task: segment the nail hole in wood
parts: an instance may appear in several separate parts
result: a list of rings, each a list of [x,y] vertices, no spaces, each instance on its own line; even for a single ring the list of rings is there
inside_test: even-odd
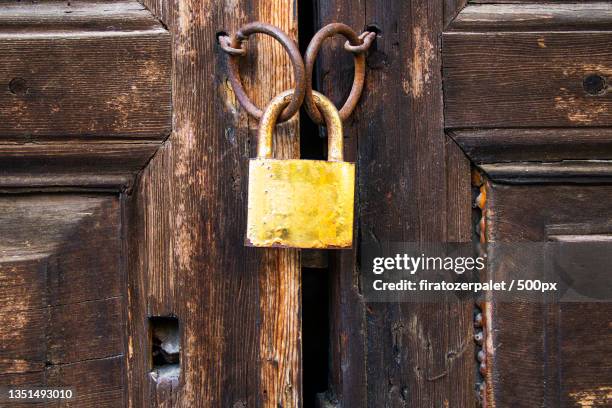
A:
[[[367,24],[364,31],[374,32],[378,35],[380,35],[382,33],[382,29],[376,24],[372,23],[372,24]]]
[[[592,74],[585,77],[583,81],[583,85],[584,89],[588,94],[593,95],[600,95],[604,93],[607,87],[606,78],[596,74]]]
[[[10,92],[15,95],[25,95],[28,89],[26,80],[25,79],[16,77],[18,78],[13,78],[9,83],[8,87]]]
[[[177,385],[180,372],[180,344],[179,321],[177,317],[173,316],[154,316],[149,318],[151,346],[151,358],[152,366],[151,375],[154,380],[159,383],[164,382],[170,382]]]
[[[219,31],[215,34],[217,43],[218,44],[220,43],[219,38],[223,36],[229,36],[227,32],[225,31]]]

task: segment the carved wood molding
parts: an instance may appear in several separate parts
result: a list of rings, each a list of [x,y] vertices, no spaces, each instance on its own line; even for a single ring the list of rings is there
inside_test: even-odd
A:
[[[611,2],[568,2],[549,4],[520,1],[499,4],[468,4],[451,23],[443,35],[443,62],[445,105],[445,126],[448,136],[456,142],[471,160],[496,181],[513,182],[585,182],[591,180],[607,181],[607,165],[576,160],[612,160],[612,7]]]
[[[78,187],[117,190],[130,185],[136,172],[144,167],[171,131],[171,53],[170,34],[138,1],[52,1],[32,3],[11,0],[0,7],[0,48],[3,58],[0,68],[0,188]]]
[[[585,208],[582,190],[589,190],[588,198],[597,197],[601,188],[605,197],[612,181],[612,36],[612,2],[543,2],[519,0],[476,0],[469,3],[449,25],[442,36],[442,60],[446,135],[454,141],[486,177],[475,206],[481,209],[478,229],[482,241],[496,241],[511,229],[516,230],[510,239],[537,239],[544,219],[537,207],[550,206],[558,209],[547,212],[567,219],[593,217]],[[500,309],[495,302],[484,302],[477,307],[474,335],[479,347],[476,360],[483,379],[477,384],[483,406],[504,406],[517,401],[516,391],[523,384],[514,377],[520,368],[521,377],[530,378],[535,387],[528,393],[521,391],[520,400],[538,401],[540,391],[544,399],[556,393],[556,398],[563,398],[562,392],[555,392],[556,385],[542,380],[548,372],[536,371],[529,373],[530,367],[540,367],[513,361],[514,356],[502,347],[516,346],[527,355],[538,343],[527,337],[514,336],[529,324],[530,333],[539,333],[545,326],[535,308],[528,309],[526,314],[533,313],[516,330],[511,323],[525,312],[516,313],[505,305]],[[595,215],[606,214],[601,201],[588,205]],[[510,190],[512,198],[504,202],[498,198]],[[545,359],[533,352],[538,364]]]
[[[612,126],[612,93],[609,85],[612,79],[612,5],[608,2],[583,4],[578,2],[561,4],[471,4],[462,10],[443,35],[443,62],[446,128],[496,128]]]
[[[588,2],[582,1],[559,3],[548,2],[544,4],[533,1],[529,2],[525,1],[520,4],[512,4],[507,0],[500,4],[490,4],[494,1],[487,0],[486,4],[471,4],[460,12],[447,31],[484,32],[517,31],[555,31],[598,30],[609,31],[612,23],[612,4],[602,1]]]
[[[453,129],[447,130],[447,135],[455,141],[472,161],[476,164],[502,162],[529,161],[552,161],[567,160],[612,159],[612,128],[493,128],[491,129]]]
[[[612,182],[612,161],[563,161],[559,162],[524,162],[486,164],[479,166],[488,176],[492,180],[497,182],[514,183],[518,184],[527,183],[541,183],[546,182],[569,183],[607,183]]]

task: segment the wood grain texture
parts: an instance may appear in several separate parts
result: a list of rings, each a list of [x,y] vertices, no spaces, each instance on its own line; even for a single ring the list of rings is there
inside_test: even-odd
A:
[[[159,23],[139,2],[132,0],[71,0],[70,2],[58,0],[39,1],[35,0],[26,1],[12,0],[6,0],[2,5],[0,12],[0,20],[3,32],[16,33],[20,32],[30,34],[41,31],[66,32],[102,32],[148,30],[159,28]]]
[[[449,136],[456,142],[470,159],[476,163],[487,163],[521,161],[548,161],[569,160],[612,159],[612,128],[541,128],[535,129],[523,128],[501,129],[493,129],[457,129],[448,132]]]
[[[587,76],[595,74],[605,79],[612,75],[612,32],[490,32],[474,33],[448,32],[443,35],[445,111],[446,127],[553,127],[609,126],[612,122],[612,93],[604,89],[601,94],[593,95],[586,92],[582,82]]]
[[[537,303],[499,303],[493,297],[487,329],[490,346],[487,353],[487,385],[489,406],[531,407],[535,406],[606,406],[610,404],[612,369],[612,332],[610,324],[611,308],[608,303],[561,303],[548,305]],[[597,242],[602,233],[611,236],[609,201],[612,197],[612,187],[608,185],[504,185],[488,182],[487,189],[486,233],[488,242],[545,242],[554,238],[547,232],[550,226],[565,237],[572,236],[586,242]],[[495,258],[489,271],[489,278],[498,279],[510,278],[505,266],[521,260],[509,257]],[[563,232],[559,229],[562,224],[568,225]],[[583,324],[585,316],[590,324]]]
[[[469,0],[469,3],[482,4],[533,4],[531,3],[540,4],[553,4],[574,3],[574,4],[578,2],[583,3],[601,3],[601,0]]]
[[[256,140],[253,130],[258,126],[238,106],[226,76],[225,57],[216,44],[215,36],[218,31],[233,32],[246,22],[258,20],[279,26],[293,37],[297,36],[296,10],[293,1],[249,1],[225,2],[182,0],[171,6],[159,1],[144,2],[171,30],[174,47],[173,96],[174,128],[168,142],[153,159],[141,177],[128,215],[137,227],[131,238],[132,266],[135,272],[130,283],[130,343],[133,347],[128,374],[132,391],[129,401],[136,406],[242,407],[298,407],[301,403],[300,265],[298,252],[294,250],[266,250],[243,247],[246,219],[247,164]],[[254,35],[249,41],[249,56],[242,67],[244,82],[254,101],[261,106],[277,93],[291,87],[291,68],[282,48],[269,39]],[[177,389],[153,382],[148,375],[149,363],[139,351],[147,348],[147,316],[176,314],[181,328],[181,373]],[[275,138],[276,157],[297,157],[299,143],[295,136],[298,124],[296,119],[278,127]]]
[[[446,138],[446,175],[447,197],[447,238],[448,242],[471,242],[473,233],[471,223],[465,221],[472,219],[472,207],[471,196],[465,192],[471,190],[471,165],[470,160],[456,143],[449,137]]]
[[[137,173],[144,168],[160,146],[162,142],[138,142],[134,143],[114,142],[66,141],[62,142],[30,143],[0,143],[0,188],[18,188],[22,190],[53,189],[69,188],[94,189],[116,191],[130,188]]]
[[[125,335],[124,298],[125,267],[121,244],[122,224],[118,196],[107,195],[37,194],[0,195],[0,314],[2,322],[0,329],[0,383],[4,385],[61,386],[73,386],[78,397],[73,403],[82,407],[119,406],[124,405],[125,383],[124,339]]]
[[[10,1],[3,3],[0,13],[0,52],[3,56],[3,63],[0,69],[0,82],[3,86],[0,95],[0,132],[3,140],[51,139],[60,137],[164,139],[169,134],[171,126],[171,106],[170,71],[171,67],[170,38],[167,31],[136,1],[107,2],[68,2],[53,1],[42,4]]]
[[[454,144],[447,145],[442,123],[441,62],[438,38],[444,26],[445,17],[453,14],[445,1],[387,1],[384,8],[372,1],[333,0],[318,3],[316,14],[321,17],[317,28],[333,21],[345,22],[357,30],[373,22],[381,31],[367,58],[368,67],[365,90],[357,110],[345,125],[346,158],[356,160],[358,167],[358,182],[356,250],[336,256],[332,273],[332,368],[328,402],[337,399],[340,406],[355,407],[404,406],[418,407],[441,406],[472,406],[474,402],[474,375],[471,319],[473,305],[397,304],[366,304],[361,293],[358,265],[360,251],[372,244],[387,241],[429,241],[469,239],[470,220],[458,214],[469,213],[469,163]],[[342,39],[326,42],[319,58],[319,88],[338,104],[350,88],[352,59],[341,47]]]
[[[474,4],[464,8],[454,20],[449,28],[450,31],[549,31],[562,30],[566,31],[581,30],[609,30],[612,22],[612,4],[608,2],[585,2],[565,3],[561,2],[542,4],[534,2],[526,4]]]
[[[536,162],[522,162],[484,164],[479,167],[493,180],[499,182],[515,184],[532,184],[542,182],[554,182],[590,184],[595,183],[608,182],[612,181],[612,163],[605,161],[566,161],[546,163]]]
[[[444,27],[447,27],[450,23],[454,21],[454,20],[460,12],[467,4],[469,0],[444,0],[444,16],[445,14],[444,23]]]

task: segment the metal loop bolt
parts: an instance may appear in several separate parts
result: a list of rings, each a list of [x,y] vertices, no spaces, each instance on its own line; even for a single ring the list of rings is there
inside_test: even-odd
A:
[[[223,36],[219,38],[221,46],[228,54],[228,76],[237,99],[247,112],[252,116],[260,120],[264,112],[252,102],[244,90],[240,76],[238,62],[239,57],[244,55],[241,45],[242,41],[247,40],[250,35],[258,33],[266,34],[276,39],[283,47],[288,54],[292,64],[296,83],[290,102],[280,116],[279,123],[288,120],[296,114],[303,102],[305,93],[305,72],[304,63],[296,43],[290,37],[277,27],[267,24],[259,22],[255,22],[243,26],[234,36],[230,38],[229,44],[224,45]]]
[[[324,125],[325,122],[313,99],[312,78],[314,65],[316,58],[325,39],[332,36],[339,34],[343,35],[352,46],[362,46],[366,43],[348,26],[341,23],[333,23],[327,25],[318,31],[312,39],[306,51],[305,56],[306,79],[305,81],[306,91],[304,103],[306,111],[313,121],[320,125]],[[340,109],[340,116],[343,121],[349,117],[355,108],[360,97],[363,89],[365,78],[365,57],[363,53],[354,53],[354,75],[353,84],[349,95],[345,103]]]
[[[240,47],[241,48],[234,48],[231,46],[232,42],[231,36],[223,35],[218,37],[220,47],[221,47],[223,51],[230,55],[241,56],[247,55],[246,54],[246,50]]]
[[[359,45],[351,45],[350,41],[346,41],[344,45],[345,50],[352,53],[362,53],[367,52],[376,38],[377,34],[374,32],[364,31],[359,37],[362,43]]]

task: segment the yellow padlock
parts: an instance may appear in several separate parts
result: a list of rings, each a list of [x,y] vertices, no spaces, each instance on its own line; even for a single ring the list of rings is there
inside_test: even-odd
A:
[[[355,168],[354,163],[343,162],[343,142],[342,123],[337,109],[329,99],[317,92],[312,93],[317,106],[326,120],[328,139],[328,161],[295,159],[285,160],[272,158],[272,135],[278,116],[289,102],[293,91],[287,91],[274,98],[267,107],[261,119],[258,137],[257,157],[250,160],[246,244],[250,246],[263,247],[324,248],[348,248],[352,246],[353,228]]]

